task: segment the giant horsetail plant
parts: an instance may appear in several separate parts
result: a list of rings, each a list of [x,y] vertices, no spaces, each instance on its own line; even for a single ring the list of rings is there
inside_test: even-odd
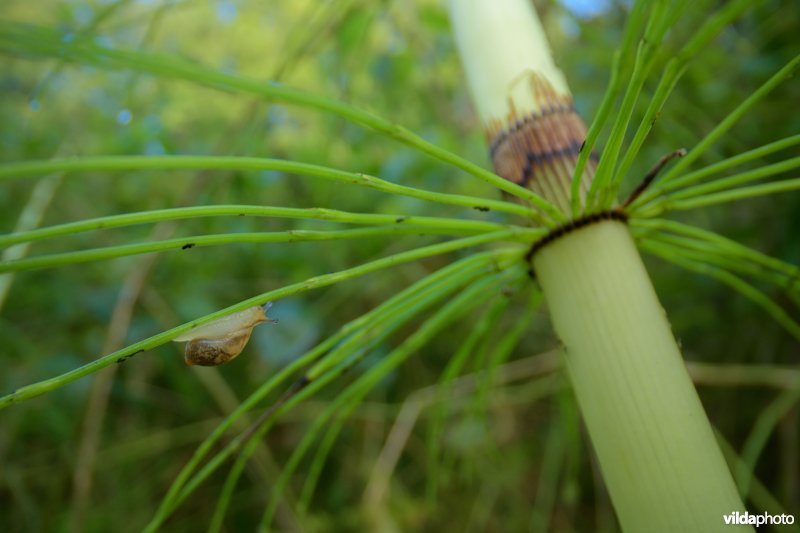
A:
[[[480,1],[452,0],[450,5],[456,38],[478,112],[483,122],[495,170],[503,177],[532,189],[559,207],[571,219],[537,242],[527,256],[544,293],[556,332],[561,340],[568,373],[622,528],[626,531],[724,531],[723,516],[745,510],[666,318],[627,226],[627,206],[615,204],[620,179],[607,179],[609,193],[595,193],[617,165],[619,156],[610,146],[596,171],[592,142],[586,143],[585,128],[575,109],[563,75],[554,64],[542,27],[530,2],[523,0]],[[665,3],[652,3],[651,42],[656,44],[666,31]],[[640,2],[631,17],[634,21],[649,9]]]
[[[0,52],[21,64],[32,58],[53,61],[36,91],[76,63],[89,73],[115,71],[130,75],[125,84],[150,80],[255,98],[243,112],[245,125],[258,105],[291,106],[332,121],[327,130],[338,132],[345,121],[395,141],[414,156],[451,166],[463,175],[401,184],[357,159],[340,169],[300,152],[283,159],[277,132],[269,132],[268,157],[236,156],[224,137],[212,154],[170,153],[33,158],[0,162],[0,184],[44,176],[13,232],[0,235],[4,287],[30,272],[115,259],[132,261],[120,291],[104,355],[32,384],[11,372],[0,408],[11,414],[86,376],[95,380],[75,469],[71,528],[79,531],[87,521],[91,482],[103,465],[96,456],[115,363],[131,369],[157,358],[172,361],[171,340],[190,340],[188,358],[199,341],[214,344],[209,363],[236,358],[226,369],[248,364],[258,348],[244,347],[254,326],[297,301],[328,288],[336,329],[304,345],[298,356],[267,372],[255,364],[257,377],[242,401],[207,368],[170,382],[178,398],[195,376],[224,407],[225,417],[204,426],[188,455],[179,454],[159,480],[153,513],[131,524],[155,532],[192,519],[211,531],[257,525],[260,529],[313,530],[332,513],[314,514],[315,495],[324,482],[336,487],[329,506],[338,510],[342,500],[338,487],[353,480],[325,479],[334,447],[356,418],[373,416],[365,406],[404,368],[428,357],[448,331],[467,331],[446,348],[438,382],[413,392],[403,404],[365,485],[362,529],[394,530],[400,521],[386,504],[390,481],[418,417],[429,419],[421,468],[428,479],[422,500],[436,504],[454,454],[445,429],[449,407],[471,414],[488,409],[490,393],[509,382],[524,382],[523,401],[554,397],[565,420],[544,435],[539,488],[559,475],[547,459],[561,456],[575,415],[574,394],[621,528],[626,531],[713,531],[726,529],[724,517],[745,512],[744,502],[775,515],[783,510],[752,472],[776,421],[798,403],[800,382],[761,368],[768,381],[784,391],[737,455],[712,429],[639,253],[640,249],[729,285],[763,310],[798,341],[800,325],[783,307],[800,305],[799,268],[699,227],[662,218],[662,214],[799,189],[798,178],[756,183],[800,167],[797,157],[739,172],[728,171],[800,145],[800,135],[783,138],[698,169],[692,169],[742,116],[794,72],[800,55],[763,78],[767,80],[697,143],[664,155],[643,177],[632,175],[661,109],[692,61],[751,6],[751,0],[732,0],[705,15],[703,2],[644,0],[632,4],[612,65],[608,87],[587,129],[577,112],[566,79],[552,58],[542,26],[529,0],[450,0],[448,8],[469,89],[484,129],[493,172],[371,111],[279,82],[326,32],[341,30],[343,43],[363,28],[366,1],[321,2],[265,80],[146,49],[120,32],[122,44],[102,38],[104,24],[133,7],[124,1],[108,3],[84,26],[68,29],[0,20]],[[250,203],[230,203],[202,192],[202,178],[178,202],[99,212],[37,228],[55,187],[89,174],[162,176],[170,195],[170,178],[186,171],[229,172],[249,180],[270,178],[243,195]],[[178,266],[177,285],[210,272],[211,303],[170,307],[169,296],[199,302],[189,291],[146,290],[156,252],[175,252],[158,259]],[[507,362],[532,326],[544,301],[560,344],[558,350]],[[305,243],[316,251],[259,256],[256,268],[238,270],[230,256],[216,265],[202,254],[211,246],[273,252],[284,243]],[[66,242],[102,231],[127,231],[144,224],[156,224],[146,241],[96,245],[76,250]],[[139,300],[160,327],[127,345],[122,340]],[[529,528],[536,530],[553,528],[553,496],[537,489]],[[311,404],[314,412],[296,435],[282,425]],[[144,40],[152,38],[162,16],[175,6],[168,2],[154,14]],[[51,251],[27,258],[27,245],[56,241]],[[788,301],[779,303],[753,283],[771,284]],[[423,1],[420,16],[442,26],[435,9]],[[341,138],[325,138],[341,152],[353,132],[344,127]],[[436,524],[474,525],[468,518],[441,516]],[[246,473],[255,481],[253,495],[240,499]],[[291,442],[276,465],[272,452],[284,439]],[[375,272],[390,287],[372,294]],[[496,497],[487,482],[477,501]],[[488,190],[459,188],[471,179]],[[355,314],[338,310],[354,303],[363,304]],[[217,343],[231,340],[233,347],[221,355]],[[498,529],[519,528],[497,517]],[[180,366],[165,366],[181,377],[188,373]],[[559,377],[563,362],[571,392]],[[420,526],[412,512],[406,528]],[[647,101],[646,84],[657,80]],[[282,319],[272,332],[292,323]]]

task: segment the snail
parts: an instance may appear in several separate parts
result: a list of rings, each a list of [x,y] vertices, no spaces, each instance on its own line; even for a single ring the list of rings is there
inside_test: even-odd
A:
[[[210,366],[215,366],[227,363],[239,355],[247,343],[254,327],[262,323],[269,322],[274,323],[278,321],[269,318],[266,313],[272,305],[271,301],[262,306],[255,306],[236,313],[231,314],[192,329],[172,340],[178,342],[186,342],[184,353],[185,362],[189,365]]]

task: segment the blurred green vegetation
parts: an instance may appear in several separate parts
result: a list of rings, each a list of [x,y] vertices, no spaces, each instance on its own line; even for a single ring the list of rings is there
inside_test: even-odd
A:
[[[453,257],[436,257],[279,302],[273,310],[280,325],[258,328],[244,354],[232,364],[212,370],[185,367],[177,344],[163,346],[120,365],[110,384],[105,417],[87,408],[93,377],[3,411],[0,417],[0,526],[4,531],[141,530],[177,472],[220,419],[278,368],[410,283],[449,263]],[[307,465],[302,466],[278,513],[276,528],[328,531],[374,530],[395,525],[401,530],[614,531],[617,526],[571,396],[559,376],[494,384],[489,391],[449,401],[436,501],[427,500],[426,424],[432,409],[424,407],[404,446],[385,495],[377,502],[363,497],[388,434],[407,401],[436,380],[471,326],[469,320],[443,334],[372,392],[336,441],[307,516],[292,511]],[[485,143],[469,102],[443,8],[435,0],[385,1],[122,0],[107,1],[4,0],[2,18],[58,28],[66,37],[92,34],[99,43],[120,48],[158,50],[217,68],[341,99],[412,129],[428,140],[488,167]],[[373,174],[389,181],[439,191],[500,199],[499,192],[426,156],[328,115],[138,74],[6,55],[0,57],[0,158],[2,162],[102,154],[208,154],[277,157]],[[0,310],[2,392],[72,369],[109,351],[110,319],[121,299],[130,298],[131,316],[118,341],[124,345],[270,289],[394,253],[436,238],[401,237],[352,241],[229,246],[18,273]],[[278,172],[148,171],[64,175],[57,184],[41,226],[124,212],[189,205],[248,204],[333,208],[357,212],[425,214],[503,221],[499,214],[474,212]],[[693,63],[669,100],[629,178],[632,187],[660,156],[682,146],[691,147],[737,104],[798,52],[800,3],[776,0],[759,2]],[[769,316],[721,283],[648,259],[654,282],[688,360],[722,364],[797,365],[800,348]],[[589,120],[601,99],[626,12],[623,3],[611,3],[589,18],[563,4],[544,2],[540,7],[559,62],[569,79],[579,110]],[[800,195],[786,193],[676,216],[798,265],[800,260]],[[349,376],[280,419],[238,487],[224,526],[230,531],[252,529],[279,469],[316,415],[353,378]],[[324,227],[320,222],[243,218],[201,219],[88,233],[32,245],[33,255],[185,235]],[[701,162],[708,163],[800,132],[795,79],[755,106]],[[743,381],[723,387],[701,385],[699,391],[713,423],[738,450],[777,392]],[[799,412],[795,405],[770,438],[755,473],[790,513],[800,514]],[[226,469],[208,480],[167,524],[166,531],[196,531],[208,524]],[[0,197],[0,229],[12,232],[37,183],[34,179],[5,182]],[[78,453],[92,419],[102,420],[88,503],[76,503],[75,474],[82,472]],[[541,309],[512,357],[521,360],[557,345]],[[515,296],[490,337],[490,345],[508,334],[525,301]],[[358,366],[357,373],[414,330],[406,327]],[[695,28],[677,26],[671,39],[678,43]],[[695,2],[688,9],[709,10],[716,2]],[[482,358],[476,356],[464,372],[479,371]],[[786,158],[778,153],[758,165]]]

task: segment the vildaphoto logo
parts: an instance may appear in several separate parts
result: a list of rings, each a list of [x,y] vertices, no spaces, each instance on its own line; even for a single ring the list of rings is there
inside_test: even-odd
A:
[[[752,514],[746,511],[743,513],[736,511],[727,515],[723,515],[725,525],[754,525],[757,527],[764,525],[791,525],[795,523],[795,518],[792,514],[771,515],[766,512],[759,514]]]

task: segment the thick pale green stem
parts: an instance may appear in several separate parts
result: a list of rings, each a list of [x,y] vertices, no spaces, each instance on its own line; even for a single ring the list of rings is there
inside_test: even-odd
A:
[[[575,111],[572,98],[563,75],[553,61],[542,26],[528,0],[451,0],[449,5],[455,35],[475,105],[484,127],[494,168],[499,175],[517,184],[528,187],[557,206],[565,213],[572,211],[572,192],[584,197],[594,174],[595,162],[591,159],[573,188],[572,175],[586,135],[585,126]]]
[[[565,348],[568,371],[618,517],[624,531],[698,531],[730,531],[722,516],[745,510],[678,349],[665,314],[659,302],[627,227],[621,222],[609,220],[578,229],[541,248],[534,257],[535,272],[545,294],[555,328]]]

